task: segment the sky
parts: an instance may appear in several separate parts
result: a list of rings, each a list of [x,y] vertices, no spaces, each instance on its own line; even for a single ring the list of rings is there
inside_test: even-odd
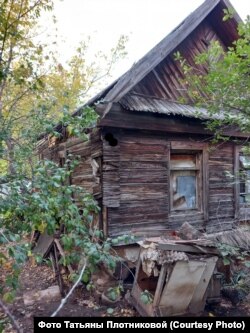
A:
[[[92,39],[91,47],[95,50],[102,50],[106,52],[114,46],[121,35],[126,35],[129,39],[126,45],[128,55],[120,64],[119,69],[114,74],[115,78],[127,70],[162,39],[195,9],[202,4],[204,0],[55,0],[55,15],[57,19],[57,27],[59,36],[62,36],[63,40],[60,44],[60,55],[62,63],[71,56],[79,41],[90,35]],[[250,0],[231,0],[232,4],[243,20],[250,14]],[[48,23],[46,30],[50,30],[50,26]]]

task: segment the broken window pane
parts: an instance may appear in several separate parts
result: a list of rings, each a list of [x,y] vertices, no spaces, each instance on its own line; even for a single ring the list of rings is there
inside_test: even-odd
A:
[[[250,164],[248,163],[249,159],[249,157],[243,156],[241,154],[240,159],[240,166],[241,170],[240,171],[240,203],[249,203],[250,201],[250,170],[245,168],[250,168]]]
[[[197,176],[195,171],[172,171],[172,180],[173,202],[173,208],[176,209],[192,209],[196,208],[196,185],[197,181],[196,180]]]
[[[250,168],[250,157],[248,156],[240,155],[240,162],[243,168],[248,169],[246,168]]]

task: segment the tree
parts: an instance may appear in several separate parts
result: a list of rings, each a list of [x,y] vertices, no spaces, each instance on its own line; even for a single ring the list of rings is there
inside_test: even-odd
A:
[[[99,61],[87,62],[87,55],[90,39],[81,42],[75,53],[66,65],[62,66],[58,61],[55,53],[51,51],[50,45],[37,44],[34,39],[37,33],[37,21],[43,11],[53,11],[53,0],[1,0],[0,15],[0,131],[0,164],[2,168],[7,167],[6,173],[13,176],[24,171],[23,161],[28,159],[31,164],[29,156],[33,156],[34,147],[38,134],[48,130],[58,121],[65,120],[65,115],[69,114],[85,101],[93,87],[102,79],[109,75],[113,66],[125,53],[124,46],[126,42],[126,36],[121,36],[117,44],[108,55],[99,52],[92,56]]]
[[[207,53],[204,53],[196,57],[196,64],[198,68],[206,68],[202,72],[188,65],[187,61],[178,54],[176,59],[180,61],[185,74],[185,83],[187,83],[187,90],[189,98],[197,105],[205,107],[210,113],[212,119],[208,124],[209,129],[216,130],[220,135],[227,126],[237,126],[242,132],[250,132],[250,38],[250,17],[248,17],[245,23],[240,23],[238,29],[239,33],[239,37],[228,50],[224,51],[218,42],[213,42]],[[231,13],[226,11],[224,19],[230,19]]]
[[[98,119],[96,114],[91,108],[83,108],[82,113],[76,117],[71,116],[72,112],[85,101],[92,87],[110,74],[112,67],[125,53],[124,46],[127,38],[122,35],[117,44],[108,55],[99,52],[94,61],[87,63],[86,54],[88,47],[88,42],[82,42],[69,62],[64,66],[57,61],[56,55],[49,50],[45,45],[36,45],[33,38],[36,33],[36,22],[43,11],[53,11],[53,0],[0,0],[0,136],[0,226],[0,245],[5,244],[0,249],[0,262],[3,268],[9,268],[10,274],[5,276],[0,291],[5,301],[11,300],[13,296],[12,289],[16,288],[20,268],[27,256],[31,254],[29,244],[23,240],[23,236],[33,230],[47,231],[52,234],[62,222],[67,233],[61,238],[66,250],[71,250],[65,259],[66,263],[79,260],[79,253],[73,249],[79,249],[88,256],[89,269],[101,261],[114,266],[113,257],[108,254],[112,240],[97,242],[103,236],[99,230],[91,230],[92,214],[98,211],[97,203],[84,189],[69,185],[66,181],[77,162],[69,159],[63,168],[50,161],[38,161],[35,152],[38,137],[42,133],[60,136],[54,129],[54,125],[59,122],[69,127],[72,135],[84,135],[86,129]],[[79,211],[72,196],[81,194],[82,212]]]
[[[37,19],[40,15],[42,10],[52,10],[53,6],[51,0],[39,0],[35,1],[21,0],[1,0],[0,15],[1,26],[0,29],[0,120],[0,129],[1,135],[0,139],[2,151],[7,150],[7,162],[10,174],[16,174],[13,158],[14,134],[14,128],[18,119],[21,122],[25,112],[24,110],[25,104],[31,93],[36,91],[41,82],[41,74],[39,69],[43,60],[41,47],[36,45],[32,41],[32,29],[35,27]]]

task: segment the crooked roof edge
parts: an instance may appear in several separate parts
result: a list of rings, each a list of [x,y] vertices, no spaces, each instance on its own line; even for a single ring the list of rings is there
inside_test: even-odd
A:
[[[126,72],[121,77],[117,79],[114,85],[107,93],[104,97],[99,108],[103,117],[108,113],[111,108],[113,103],[117,102],[139,82],[154,68],[165,58],[196,29],[199,25],[220,3],[224,4],[226,8],[232,8],[234,11],[233,17],[238,23],[242,21],[240,17],[229,0],[205,0],[199,7],[192,12],[174,29],[155,46],[148,52]],[[149,66],[148,61],[149,58],[153,58]]]

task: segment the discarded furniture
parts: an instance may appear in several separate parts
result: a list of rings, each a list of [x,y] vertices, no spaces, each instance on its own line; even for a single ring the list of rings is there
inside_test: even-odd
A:
[[[141,244],[140,256],[137,266],[135,279],[131,294],[133,303],[140,314],[144,316],[174,316],[201,313],[204,309],[208,292],[208,286],[213,275],[218,258],[217,253],[217,249],[211,245],[211,243],[205,240],[179,241],[161,240],[157,240],[151,239],[145,243]],[[147,303],[142,295],[146,293],[150,295],[151,302]],[[210,297],[213,296],[210,289]]]

